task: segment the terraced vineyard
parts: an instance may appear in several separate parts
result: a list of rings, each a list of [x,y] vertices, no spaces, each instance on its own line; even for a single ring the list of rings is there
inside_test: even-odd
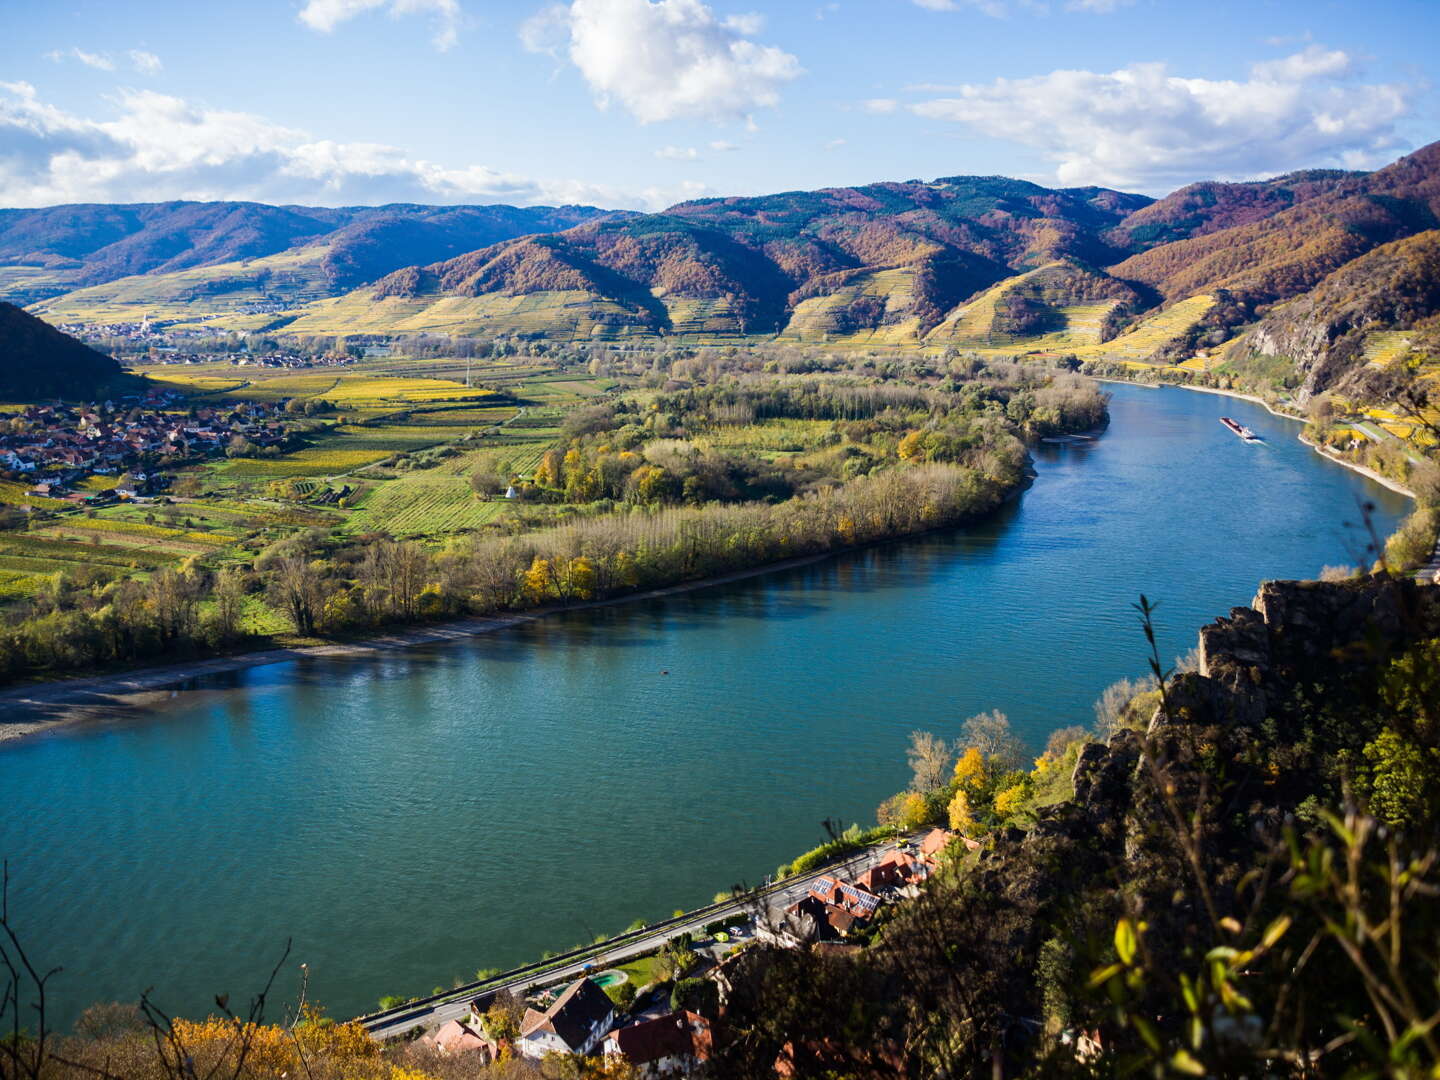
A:
[[[1110,341],[1075,350],[1083,358],[1105,358],[1135,362],[1144,362],[1154,355],[1156,351],[1185,332],[1208,313],[1215,301],[1207,295],[1189,298],[1161,311],[1148,315],[1128,330]]]
[[[997,342],[992,326],[999,298],[1020,279],[1008,279],[978,295],[953,311],[927,335],[927,343],[952,345],[964,348],[988,348],[1005,342]]]
[[[251,329],[276,322],[276,315],[241,316],[242,307],[260,304],[302,305],[330,294],[331,288],[322,263],[329,250],[325,245],[311,245],[269,256],[158,274],[135,275],[77,290],[36,305],[36,311],[52,322],[89,323],[139,322],[145,319],[174,321],[181,325],[207,323],[213,316],[226,315],[246,320],[246,325],[227,325],[226,329]]]
[[[1365,361],[1371,366],[1381,368],[1388,367],[1406,355],[1410,346],[1410,333],[1405,331],[1374,331],[1365,336],[1362,353]]]
[[[298,316],[285,327],[286,332],[304,334],[411,334],[422,333],[479,336],[541,334],[554,341],[614,340],[648,329],[638,325],[635,313],[615,302],[585,291],[534,292],[518,295],[494,293],[476,297],[450,296],[388,297],[377,300],[367,289],[331,300],[321,300],[298,310]]]
[[[852,345],[890,345],[913,344],[920,340],[920,321],[918,316],[898,317],[914,304],[915,269],[907,267],[878,271],[863,275],[850,284],[823,296],[810,298],[797,304],[788,323],[780,336],[781,341],[805,341]],[[872,328],[851,328],[848,319],[857,305],[883,308],[882,324]]]

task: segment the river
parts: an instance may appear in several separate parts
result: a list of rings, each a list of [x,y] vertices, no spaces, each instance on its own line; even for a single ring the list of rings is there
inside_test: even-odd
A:
[[[312,996],[341,1016],[369,1009],[383,993],[419,994],[483,967],[507,967],[708,900],[733,883],[758,879],[822,838],[825,818],[872,823],[875,805],[904,784],[906,735],[918,727],[953,737],[966,715],[998,707],[1036,748],[1054,728],[1092,721],[1091,703],[1110,681],[1145,670],[1145,647],[1131,605],[1142,591],[1156,601],[1165,657],[1190,649],[1199,624],[1250,600],[1261,578],[1315,576],[1323,565],[1357,561],[1365,546],[1359,504],[1370,500],[1382,536],[1407,509],[1409,501],[1317,455],[1293,438],[1298,427],[1244,401],[1175,390],[1115,385],[1110,429],[1093,444],[1037,448],[1035,485],[988,523],[675,596],[564,615],[467,641],[367,657],[292,661],[205,680],[176,692],[167,705],[139,718],[59,731],[0,747],[0,854],[11,861],[11,910],[38,963],[66,969],[53,980],[52,1009],[64,1025],[90,1000],[133,999],[149,985],[170,1012],[201,1014],[220,991],[247,1001],[291,938],[295,947],[281,989],[293,991],[296,963],[309,964]],[[1241,419],[1269,441],[1246,445],[1216,422],[1222,413]]]

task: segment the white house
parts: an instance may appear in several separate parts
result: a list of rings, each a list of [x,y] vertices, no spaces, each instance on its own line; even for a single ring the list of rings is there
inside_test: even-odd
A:
[[[615,1011],[613,1003],[600,987],[588,978],[583,977],[568,987],[544,1014],[530,1008],[524,1016],[517,1046],[523,1056],[539,1059],[552,1052],[584,1056],[595,1048],[614,1023]]]

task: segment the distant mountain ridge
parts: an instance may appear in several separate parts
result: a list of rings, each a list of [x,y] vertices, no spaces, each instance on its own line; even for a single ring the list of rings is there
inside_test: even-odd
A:
[[[270,205],[242,202],[170,202],[126,205],[78,204],[30,210],[0,209],[0,267],[10,268],[9,281],[0,273],[0,294],[24,291],[30,279],[30,301],[135,275],[154,275],[276,255],[310,245],[324,244],[323,273],[336,289],[352,288],[404,265],[437,260],[516,236],[571,227],[612,213],[591,207],[425,206],[410,204],[334,208]],[[24,275],[21,268],[48,272]]]
[[[985,353],[1072,355],[1083,361],[1291,372],[1302,397],[1356,382],[1356,364],[1383,367],[1399,356],[1414,371],[1433,360],[1429,248],[1404,242],[1440,227],[1440,147],[1437,142],[1372,173],[1313,170],[1247,183],[1200,182],[1158,199],[1101,188],[1056,189],[998,176],[957,176],[755,196],[695,199],[654,214],[608,214],[584,208],[402,207],[324,209],[218,204],[78,208],[0,213],[0,296],[20,251],[37,252],[30,288],[47,272],[101,278],[123,268],[129,275],[75,289],[55,280],[33,309],[55,322],[127,321],[145,317],[218,328],[317,334],[515,336],[577,342],[668,339],[700,345],[765,340],[832,346],[937,347]],[[1386,281],[1406,290],[1406,304],[1385,302]]]

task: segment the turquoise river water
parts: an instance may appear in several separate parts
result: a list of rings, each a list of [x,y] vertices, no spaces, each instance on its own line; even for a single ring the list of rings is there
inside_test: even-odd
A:
[[[53,982],[52,1008],[63,1025],[91,1000],[135,998],[150,985],[170,1012],[201,1014],[219,991],[240,1002],[261,985],[288,938],[312,973],[311,994],[340,1016],[368,1010],[383,993],[422,993],[482,967],[507,967],[709,899],[736,881],[753,882],[821,839],[824,818],[871,823],[876,804],[905,784],[905,739],[916,727],[954,736],[966,715],[998,707],[1037,748],[1052,729],[1092,720],[1091,703],[1110,681],[1145,670],[1145,648],[1131,605],[1142,591],[1157,601],[1166,657],[1188,650],[1200,624],[1250,600],[1261,578],[1308,576],[1363,554],[1360,502],[1371,500],[1382,535],[1405,512],[1408,501],[1320,457],[1294,439],[1297,426],[1244,402],[1196,393],[1115,385],[1110,429],[1094,444],[1036,449],[1037,481],[1020,499],[987,523],[685,594],[564,615],[455,644],[356,658],[287,662],[196,682],[145,716],[49,734],[0,747],[0,854],[11,861],[11,909],[38,962],[66,969]],[[1265,445],[1245,445],[1216,421],[1231,414],[1266,436]]]

